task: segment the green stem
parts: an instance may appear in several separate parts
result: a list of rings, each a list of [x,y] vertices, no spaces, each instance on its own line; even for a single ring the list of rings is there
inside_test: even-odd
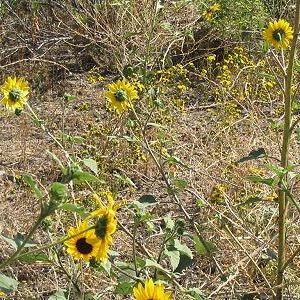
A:
[[[139,274],[137,265],[136,254],[136,236],[138,225],[138,221],[136,220],[134,220],[133,237],[133,257],[135,272],[136,276],[140,275]]]
[[[13,255],[6,260],[0,264],[0,270],[4,268],[9,265],[17,259],[20,253],[23,249],[27,243],[33,235],[36,230],[44,218],[45,217],[41,214],[35,223],[32,227],[30,231],[22,243],[18,248],[13,254]]]
[[[183,213],[186,219],[187,219],[194,229],[198,237],[203,244],[204,247],[208,254],[214,262],[217,268],[222,275],[224,275],[224,274],[221,268],[214,257],[213,256],[211,252],[208,248],[206,243],[201,234],[200,226],[198,226],[197,222],[195,222],[186,210],[184,206],[181,202],[173,188],[171,181],[170,181],[158,159],[154,153],[147,138],[146,133],[146,128],[147,124],[143,125],[136,112],[133,106],[132,107],[132,111],[137,121],[141,128],[143,128],[142,132],[141,132],[144,145],[145,148],[148,152],[155,164],[167,188],[169,195],[173,198],[175,203],[179,206],[180,209]]]
[[[41,121],[41,120],[33,110],[29,104],[27,102],[27,106],[29,110],[32,115],[34,120],[38,123],[41,129],[57,144],[62,150],[68,160],[72,162],[72,160],[69,154],[65,149],[64,147],[58,140],[45,126]]]
[[[291,91],[293,72],[294,59],[297,39],[299,31],[300,9],[300,0],[297,0],[296,5],[296,9],[294,25],[294,34],[293,39],[291,45],[291,49],[289,53],[289,57],[287,71],[285,76],[284,85],[284,128],[281,152],[281,167],[286,169],[288,165],[289,153],[290,137],[291,117]],[[285,259],[286,237],[286,221],[287,203],[286,199],[287,194],[286,191],[281,189],[279,193],[279,209],[278,232],[279,233],[278,248],[277,280],[276,297],[277,300],[283,300],[283,291],[284,269]],[[282,180],[287,181],[287,175],[286,174]]]
[[[90,230],[95,228],[95,226],[90,226],[90,227],[80,232],[75,234],[75,235],[65,237],[59,240],[46,245],[36,249],[29,251],[25,253],[20,254],[20,250],[16,257],[14,258],[17,259],[18,259],[24,256],[30,255],[31,254],[40,252],[46,249],[48,249],[54,246],[62,243],[83,233]],[[1,270],[1,266],[0,264],[0,268]]]

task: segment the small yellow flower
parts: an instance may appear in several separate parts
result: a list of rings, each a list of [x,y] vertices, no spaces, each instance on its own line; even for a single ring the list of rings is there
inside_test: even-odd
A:
[[[119,80],[115,83],[108,85],[108,91],[105,92],[105,95],[108,101],[109,101],[110,107],[114,110],[119,114],[131,108],[132,104],[131,102],[137,99],[138,99],[138,93],[134,85],[130,84],[130,83],[123,79],[123,81]]]
[[[203,17],[206,21],[210,21],[217,12],[221,9],[221,5],[218,3],[216,3],[211,6],[205,11],[204,12],[202,15]]]
[[[216,60],[216,56],[214,53],[213,55],[209,55],[207,58],[207,61],[210,62],[215,61]]]
[[[186,91],[187,89],[187,87],[183,84],[178,84],[177,87],[178,91],[181,93]]]
[[[12,77],[8,77],[5,81],[3,85],[0,89],[4,96],[2,100],[1,101],[2,105],[3,103],[7,109],[14,111],[17,109],[23,109],[23,108],[26,103],[28,99],[29,89],[28,83],[22,78]]]
[[[6,299],[6,295],[7,296],[4,292],[0,290],[0,299]]]
[[[279,48],[285,49],[287,48],[290,42],[293,38],[293,29],[288,22],[283,19],[279,19],[278,21],[270,22],[268,28],[264,29],[263,36],[266,41],[271,44],[276,48],[274,49],[281,49]]]
[[[100,247],[101,241],[97,237],[94,229],[88,230],[88,221],[84,221],[79,223],[78,228],[72,227],[68,230],[68,235],[69,239],[64,242],[65,246],[67,246],[67,252],[73,256],[77,260],[81,259],[87,262],[96,257]]]
[[[133,290],[134,299],[137,300],[167,300],[171,299],[171,292],[164,292],[164,285],[160,284],[154,284],[153,280],[148,278],[143,286],[140,282]]]
[[[134,81],[133,84],[138,91],[141,92],[145,90],[145,86],[140,82],[138,81]]]

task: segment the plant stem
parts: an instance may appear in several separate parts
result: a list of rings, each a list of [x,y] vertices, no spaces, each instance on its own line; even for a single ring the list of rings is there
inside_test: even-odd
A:
[[[135,272],[135,273],[138,278],[139,274],[137,265],[136,254],[136,237],[138,225],[138,221],[134,220],[133,237],[133,257]]]
[[[291,117],[291,106],[292,102],[291,95],[291,90],[293,73],[294,59],[297,39],[299,31],[300,9],[300,0],[296,0],[296,9],[294,23],[294,34],[289,54],[288,65],[285,77],[284,78],[284,128],[281,152],[281,167],[286,169],[288,165],[289,153],[290,137]],[[279,209],[278,232],[279,233],[278,248],[277,280],[276,297],[277,300],[283,300],[283,289],[284,271],[285,259],[286,237],[286,226],[287,200],[286,202],[287,194],[284,189],[280,189],[279,194]],[[283,181],[287,181],[287,173],[282,179]]]
[[[13,254],[12,256],[11,256],[6,260],[0,264],[0,270],[4,268],[10,264],[17,259],[18,256],[32,236],[44,218],[45,217],[41,214],[35,223],[32,227],[30,231],[22,243],[18,248]]]
[[[72,160],[70,156],[58,139],[49,131],[41,121],[41,120],[33,110],[29,104],[27,102],[27,106],[29,110],[33,117],[33,118],[39,125],[42,130],[60,147],[68,160],[72,162]]]
[[[21,255],[19,250],[17,254],[15,252],[14,255],[14,259],[12,260],[10,260],[12,258],[7,259],[11,261],[7,263],[6,263],[7,261],[4,262],[6,266],[7,265],[14,260],[18,259],[21,257],[26,256],[31,254],[40,252],[46,249],[48,249],[54,246],[62,243],[83,233],[92,229],[96,227],[94,226],[90,226],[90,227],[74,235],[65,237],[59,240],[55,241],[51,243],[36,249],[23,253],[21,253]],[[0,269],[2,269],[2,263],[0,266]]]

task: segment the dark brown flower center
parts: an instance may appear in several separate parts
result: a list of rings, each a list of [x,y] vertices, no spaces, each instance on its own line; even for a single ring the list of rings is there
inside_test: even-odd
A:
[[[282,29],[277,29],[273,32],[272,36],[276,41],[281,42],[283,40],[285,33],[286,32]]]
[[[85,236],[84,238],[80,238],[76,243],[76,247],[79,253],[84,254],[88,254],[92,252],[93,248],[93,246],[91,244],[87,243]]]
[[[106,214],[105,216],[100,217],[97,222],[96,225],[95,232],[97,237],[102,238],[104,238],[106,234],[107,229],[107,225],[108,221]]]

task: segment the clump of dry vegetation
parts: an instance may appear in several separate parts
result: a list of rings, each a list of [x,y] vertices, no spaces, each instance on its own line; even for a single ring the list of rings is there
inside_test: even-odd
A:
[[[299,1],[227,0],[214,1],[186,0],[173,1],[123,0],[75,0],[69,1],[5,0],[0,3],[1,135],[0,162],[0,299],[108,299],[162,300],[175,299],[296,299],[300,297],[299,280],[299,167],[298,163],[299,127],[299,64],[296,53],[300,11]]]

